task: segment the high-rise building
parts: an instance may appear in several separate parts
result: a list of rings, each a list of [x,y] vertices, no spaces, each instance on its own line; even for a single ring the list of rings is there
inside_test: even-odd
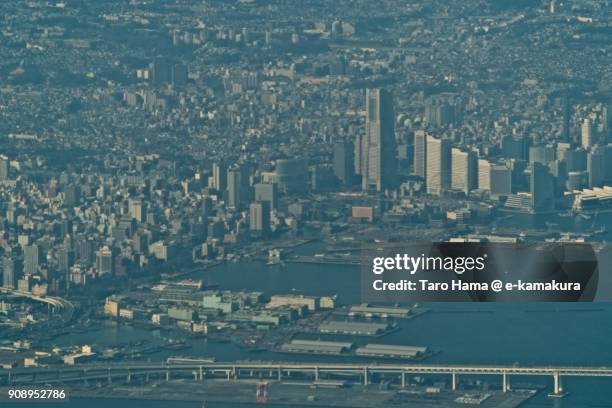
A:
[[[354,174],[361,176],[363,173],[363,167],[364,169],[363,161],[364,163],[363,157],[363,153],[365,149],[364,143],[365,139],[365,136],[358,134],[355,141],[354,146]]]
[[[362,155],[362,189],[380,191],[394,186],[396,175],[396,156],[393,103],[392,95],[388,91],[381,89],[366,89],[366,129]]]
[[[67,273],[72,265],[74,256],[72,251],[68,248],[64,247],[58,250],[57,255],[57,265],[58,271],[63,273]]]
[[[343,185],[349,185],[353,183],[354,177],[354,147],[351,142],[341,141],[334,144],[334,173]]]
[[[477,188],[478,184],[477,161],[477,157],[473,151],[464,152],[457,148],[452,148],[451,167],[451,188],[454,190],[461,191],[467,194],[471,191]]]
[[[308,163],[306,159],[301,157],[293,157],[295,158],[277,159],[275,169],[273,172],[261,174],[264,182],[277,183],[279,191],[285,194],[302,194],[306,192],[308,188]]]
[[[80,190],[78,186],[74,184],[69,184],[64,187],[64,201],[65,205],[70,206],[75,206],[80,200]]]
[[[508,195],[512,193],[512,169],[504,164],[495,164],[481,158],[478,162],[478,189],[488,192],[491,197],[497,197],[503,195]]]
[[[138,199],[128,199],[128,212],[131,219],[135,219],[139,223],[144,221],[144,216],[146,213],[146,206],[144,206],[142,200]]]
[[[588,118],[583,121],[581,129],[581,144],[583,148],[588,149],[595,144],[595,136],[593,127],[591,122]]]
[[[556,182],[556,187],[557,191],[563,191],[566,185],[568,176],[567,170],[567,166],[565,161],[558,159],[549,164],[549,168],[551,173],[553,177]],[[515,179],[514,174],[513,176],[513,182]],[[513,190],[514,192],[514,185]]]
[[[428,194],[441,195],[451,187],[451,145],[449,140],[445,139],[438,139],[431,136],[427,136],[426,171],[426,189]]]
[[[544,164],[548,164],[556,159],[556,153],[557,149],[552,145],[539,145],[535,146],[531,146],[529,149],[529,163],[538,162]]]
[[[154,84],[159,85],[170,82],[171,78],[171,67],[169,61],[165,58],[155,58],[154,62],[151,63],[149,67],[151,73],[150,77],[151,77]]]
[[[241,205],[241,185],[242,187],[241,172],[238,167],[233,167],[228,170],[227,175],[227,203],[229,208],[239,209]]]
[[[571,136],[570,131],[571,127],[571,108],[569,96],[566,94],[563,98],[563,117],[562,138],[562,142],[567,143],[571,143]]]
[[[445,100],[432,100],[425,106],[425,119],[428,125],[435,127],[439,127],[447,125],[455,121],[455,106],[451,104]]]
[[[33,244],[24,246],[24,274],[29,276],[37,273],[40,265],[41,257],[41,253],[37,244]]]
[[[3,258],[2,262],[3,270],[3,287],[8,288],[15,289],[16,287],[19,276],[17,268],[17,264],[16,260],[12,257],[7,255]]]
[[[508,136],[503,137],[501,143],[501,148],[503,157],[508,158],[519,160],[523,160],[527,157],[530,146],[529,146],[527,141],[530,141],[531,139],[524,137],[520,137],[516,138],[511,135],[506,135]]]
[[[227,166],[223,163],[214,163],[213,166],[213,187],[217,190],[222,192],[226,190],[227,186]]]
[[[80,237],[76,243],[76,256],[78,260],[86,266],[92,265],[94,258],[93,260],[94,252],[94,241],[92,238],[88,238]]]
[[[421,177],[425,180],[426,174],[426,163],[427,141],[427,137],[425,132],[421,130],[415,131],[414,140],[414,174]]]
[[[258,233],[264,235],[268,233],[270,229],[270,207],[269,202],[265,201],[255,202],[250,204],[249,209],[249,225],[252,232]]]
[[[554,210],[555,203],[554,202],[554,182],[547,166],[538,162],[534,162],[531,166],[530,185],[531,210],[536,212],[541,211],[549,211]]]
[[[9,179],[9,159],[5,156],[0,156],[0,180],[5,180]]]
[[[271,209],[276,209],[278,205],[278,185],[275,183],[259,183],[255,185],[255,201],[264,202],[268,202]]]
[[[603,185],[612,185],[612,144],[608,144],[599,148],[603,151]]]
[[[600,148],[594,148],[588,153],[587,158],[588,187],[594,187],[601,187],[603,184],[605,176],[605,160],[604,149]]]
[[[557,143],[556,154],[556,159],[561,161],[565,161],[566,163],[570,150],[571,152],[571,147],[570,143]]]
[[[491,164],[488,160],[482,159],[478,159],[478,189],[485,191],[491,191],[491,186],[490,182],[491,180]]]
[[[110,248],[106,246],[96,251],[96,270],[100,275],[112,273],[113,271],[113,256],[112,252]]]
[[[603,136],[605,140],[604,144],[612,142],[612,106],[606,104],[603,108],[602,112],[603,132]]]
[[[490,166],[490,195],[493,197],[504,196],[509,196],[512,192],[512,170],[504,164],[495,164]]]
[[[565,160],[567,165],[567,171],[569,172],[586,171],[587,165],[587,150],[580,148],[568,151],[565,156]]]
[[[245,203],[250,202],[254,200],[254,190],[252,182],[252,177],[254,170],[252,164],[248,162],[239,164],[241,185],[240,187],[241,203]]]

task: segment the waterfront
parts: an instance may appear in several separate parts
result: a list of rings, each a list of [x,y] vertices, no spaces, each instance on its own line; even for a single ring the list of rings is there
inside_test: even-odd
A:
[[[438,303],[420,305],[431,309],[429,313],[414,319],[397,321],[402,329],[385,337],[385,343],[424,346],[439,352],[426,363],[532,365],[612,366],[612,348],[610,348],[612,303],[575,303],[571,304],[541,303],[508,304],[482,303]],[[342,304],[359,302],[359,268],[351,267],[311,265],[270,266],[260,263],[227,263],[193,276],[228,289],[262,290],[268,293],[282,293],[294,290],[309,294],[331,294],[319,284],[324,278],[328,283],[325,288],[334,287]],[[612,395],[608,379],[584,379],[564,378],[564,386],[570,392],[566,398],[550,400],[544,391],[528,403],[526,407],[609,407]],[[166,350],[147,356],[152,360],[159,360],[174,355],[190,355],[215,358],[220,361],[255,359],[296,361],[320,361],[320,356],[286,355],[269,352],[249,352],[229,343],[217,343],[199,339],[186,338],[191,348],[179,352]],[[53,340],[52,344],[63,346],[93,343],[100,345],[110,345],[140,340],[160,342],[165,338],[183,339],[180,332],[151,331],[123,325],[110,324],[91,332],[66,334]],[[118,408],[138,406],[131,401],[124,404],[117,402],[113,404]],[[550,378],[533,379],[551,389]],[[344,336],[326,336],[325,338],[344,339]],[[190,407],[195,404],[184,403],[176,406]],[[77,406],[73,401],[64,406]]]

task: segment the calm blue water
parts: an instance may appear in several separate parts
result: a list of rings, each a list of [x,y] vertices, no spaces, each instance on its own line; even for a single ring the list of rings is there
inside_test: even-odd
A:
[[[427,362],[538,365],[573,365],[612,366],[612,303],[576,304],[496,304],[438,303],[420,305],[431,309],[429,313],[415,319],[400,322],[403,329],[379,340],[386,343],[426,346],[440,353]],[[208,283],[217,284],[226,289],[244,289],[280,293],[294,290],[308,294],[329,294],[332,287],[342,303],[359,302],[359,270],[352,267],[289,264],[285,267],[270,267],[257,263],[244,264],[230,263],[195,275]],[[564,379],[564,388],[571,393],[563,400],[549,400],[544,392],[528,403],[526,407],[553,407],[557,408],[590,407],[612,407],[612,379],[569,379]],[[68,334],[53,341],[56,345],[79,345],[87,343],[109,345],[142,339],[157,341],[180,334],[153,332],[130,327],[109,325],[93,332],[77,334]],[[265,352],[253,354],[240,349],[233,345],[208,342],[203,339],[189,339],[192,349],[181,351],[167,351],[150,356],[153,361],[172,355],[186,355],[213,356],[219,360],[249,358],[281,360],[318,360],[315,356],[290,356]],[[169,406],[167,402],[112,401],[114,408]],[[102,401],[72,400],[61,407],[106,407],[109,403]],[[552,379],[527,379],[523,377],[520,382],[540,382],[550,390]],[[201,405],[192,403],[171,403],[175,407],[195,407]],[[217,408],[231,405],[209,405]]]

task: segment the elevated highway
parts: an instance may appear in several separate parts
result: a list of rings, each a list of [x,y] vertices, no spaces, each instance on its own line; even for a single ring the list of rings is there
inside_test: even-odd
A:
[[[272,378],[279,381],[295,378],[305,378],[317,381],[322,377],[332,378],[338,376],[353,378],[366,386],[375,377],[395,377],[401,387],[406,387],[406,375],[447,375],[451,377],[451,386],[453,390],[457,389],[459,376],[475,375],[482,376],[490,375],[502,377],[502,390],[506,393],[510,388],[510,376],[550,376],[554,382],[552,396],[563,396],[562,377],[612,377],[612,367],[578,367],[548,366],[528,367],[491,365],[441,365],[361,364],[317,363],[263,362],[237,362],[217,362],[189,364],[139,363],[111,364],[88,364],[42,368],[18,368],[7,370],[0,370],[0,384],[15,385],[58,383],[65,383],[92,380],[100,380],[111,381],[119,379],[129,382],[138,375],[148,381],[151,376],[167,380],[175,377],[191,377],[196,381],[202,381],[206,378],[226,378],[230,380],[240,378]]]

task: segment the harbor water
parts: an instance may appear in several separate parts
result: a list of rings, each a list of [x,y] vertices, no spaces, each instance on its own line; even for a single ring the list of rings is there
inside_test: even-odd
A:
[[[438,353],[426,363],[479,364],[582,366],[612,366],[612,303],[532,303],[510,304],[482,303],[435,303],[419,305],[431,311],[414,319],[398,321],[401,329],[383,338],[380,342],[428,347]],[[247,263],[227,263],[203,272],[196,273],[193,277],[229,290],[259,290],[268,293],[296,292],[315,295],[331,294],[328,288],[333,288],[342,304],[359,302],[359,269],[354,267],[290,264],[283,267],[251,262]],[[565,408],[584,407],[612,407],[612,381],[607,378],[564,378],[564,387],[570,394],[562,399],[548,399],[544,390],[524,406]],[[106,325],[91,332],[66,334],[53,340],[53,344],[64,346],[94,343],[101,346],[144,340],[160,343],[169,338],[184,339],[180,332],[165,332],[145,330],[124,325]],[[253,353],[239,348],[231,343],[219,343],[186,338],[190,349],[180,351],[164,350],[147,356],[153,361],[177,355],[213,357],[220,361],[244,359],[262,359],[299,361],[318,360],[329,357],[278,354],[270,352]],[[131,401],[112,401],[115,408],[168,406],[168,402]],[[74,400],[60,405],[66,407],[86,406],[91,407],[108,406],[104,401]],[[523,378],[513,381],[541,383],[550,391],[553,378]],[[186,403],[171,403],[175,407],[196,407],[202,404]],[[502,379],[490,377],[486,380],[497,383]],[[212,407],[224,407],[229,405],[207,404]]]

